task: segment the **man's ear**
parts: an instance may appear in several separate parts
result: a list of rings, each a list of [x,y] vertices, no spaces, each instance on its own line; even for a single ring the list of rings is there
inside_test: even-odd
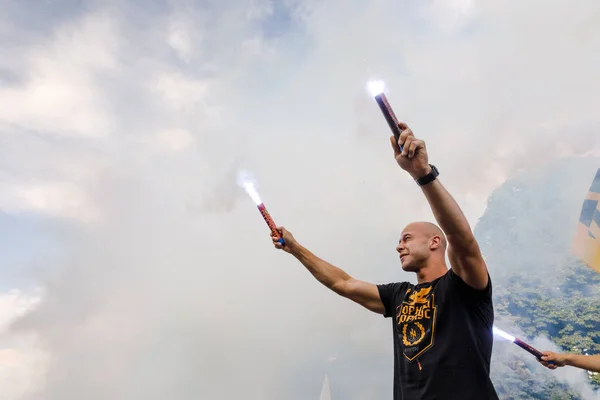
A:
[[[434,235],[430,240],[430,250],[434,250],[440,248],[442,243],[441,238],[441,237],[437,235]]]

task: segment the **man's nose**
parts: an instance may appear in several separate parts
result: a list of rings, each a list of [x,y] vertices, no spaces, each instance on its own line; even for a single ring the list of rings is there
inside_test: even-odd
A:
[[[399,254],[404,248],[404,246],[400,243],[399,243],[396,248],[396,250]]]

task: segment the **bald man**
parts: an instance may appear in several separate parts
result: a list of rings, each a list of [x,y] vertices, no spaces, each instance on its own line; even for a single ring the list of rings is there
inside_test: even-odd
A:
[[[423,192],[440,227],[426,222],[409,223],[402,231],[396,248],[403,271],[415,272],[417,284],[398,282],[377,285],[359,280],[315,255],[296,241],[292,234],[283,227],[278,228],[285,241],[284,247],[274,238],[274,246],[296,257],[318,281],[336,293],[392,320],[394,352],[394,400],[494,400],[499,399],[489,377],[489,371],[492,348],[492,327],[494,318],[491,281],[477,242],[459,206],[438,180],[438,169],[429,164],[425,142],[416,138],[406,124],[400,123],[402,132],[398,141],[391,137],[391,143],[397,164],[410,175]],[[446,263],[446,251],[450,264],[450,270]]]

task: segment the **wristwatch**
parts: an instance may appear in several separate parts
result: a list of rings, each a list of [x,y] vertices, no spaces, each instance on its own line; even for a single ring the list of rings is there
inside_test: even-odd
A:
[[[431,172],[422,177],[419,178],[415,180],[418,185],[421,186],[425,185],[435,180],[439,174],[439,172],[437,168],[433,165],[429,164],[430,168],[431,168]]]

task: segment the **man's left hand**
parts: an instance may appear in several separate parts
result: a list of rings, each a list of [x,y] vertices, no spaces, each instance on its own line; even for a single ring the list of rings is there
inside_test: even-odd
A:
[[[406,171],[415,179],[417,179],[428,174],[431,170],[428,161],[428,156],[426,146],[424,141],[416,138],[410,128],[404,123],[399,123],[399,127],[402,131],[397,142],[394,136],[390,138],[392,147],[394,151],[394,156],[399,166]],[[402,152],[400,149],[401,145],[403,148]]]

